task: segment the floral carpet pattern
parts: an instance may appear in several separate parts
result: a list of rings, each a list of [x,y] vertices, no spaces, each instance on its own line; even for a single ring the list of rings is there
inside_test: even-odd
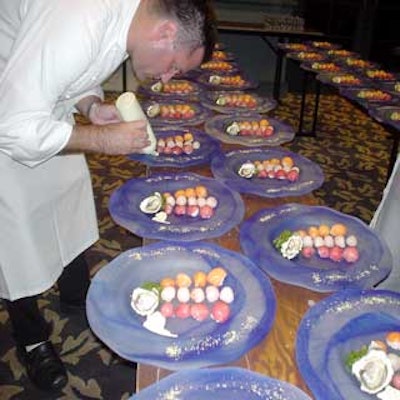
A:
[[[283,147],[307,157],[320,165],[325,173],[325,181],[322,187],[313,192],[319,203],[358,217],[368,223],[380,201],[385,184],[390,151],[392,143],[389,134],[363,112],[341,97],[333,95],[322,95],[320,105],[320,110],[316,137],[299,136]],[[135,390],[135,364],[121,359],[100,342],[92,333],[84,316],[66,317],[59,312],[57,290],[53,288],[41,296],[40,305],[46,318],[53,326],[52,340],[68,370],[70,383],[58,394],[48,394],[41,392],[33,387],[17,357],[7,313],[0,301],[0,400],[93,399],[128,399]],[[92,176],[101,239],[85,254],[93,275],[116,256],[127,249],[141,245],[141,239],[115,224],[108,213],[108,201],[111,193],[129,179],[145,175],[145,166],[125,157],[113,157],[101,155],[88,155],[88,161]],[[301,96],[287,93],[277,109],[269,113],[297,127]],[[110,101],[116,98],[116,93],[107,95]]]

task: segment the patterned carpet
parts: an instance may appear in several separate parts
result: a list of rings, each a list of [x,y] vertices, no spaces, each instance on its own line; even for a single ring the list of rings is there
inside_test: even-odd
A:
[[[291,143],[283,146],[307,157],[321,165],[326,178],[323,186],[314,193],[320,204],[357,216],[368,223],[380,200],[385,182],[391,142],[387,133],[361,111],[342,98],[332,95],[322,95],[317,137],[298,137]],[[55,399],[128,399],[135,389],[135,365],[121,359],[106,348],[90,331],[85,318],[76,316],[68,318],[62,317],[58,311],[57,290],[52,288],[41,297],[40,304],[48,321],[52,323],[54,328],[52,339],[69,371],[69,385],[59,395],[48,395],[38,391],[30,383],[23,368],[17,359],[14,345],[10,336],[10,327],[7,314],[0,302],[0,399],[40,400]],[[113,223],[107,209],[108,200],[111,193],[128,179],[145,174],[144,166],[127,158],[90,155],[88,160],[93,180],[101,239],[87,253],[87,258],[94,274],[121,252],[141,244],[141,240]],[[272,114],[297,127],[300,104],[300,96],[289,94],[284,97],[280,106]],[[109,94],[108,100],[115,98],[115,94]]]

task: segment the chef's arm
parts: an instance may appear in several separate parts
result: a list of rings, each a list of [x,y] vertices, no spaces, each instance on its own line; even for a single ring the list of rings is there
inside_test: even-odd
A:
[[[120,122],[102,125],[74,125],[68,142],[64,150],[71,151],[98,152],[111,155],[122,155],[140,152],[146,147],[150,145],[146,127],[146,121],[134,121],[132,122]]]

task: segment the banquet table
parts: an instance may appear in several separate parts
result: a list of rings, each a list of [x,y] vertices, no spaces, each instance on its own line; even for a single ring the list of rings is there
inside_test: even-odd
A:
[[[318,293],[307,289],[286,284],[271,278],[277,301],[276,317],[271,331],[258,345],[249,351],[236,362],[224,365],[240,367],[266,375],[270,377],[289,382],[311,395],[296,366],[295,353],[296,331],[304,314],[310,306],[328,295],[324,293]],[[296,197],[274,198],[267,198],[246,194],[241,194],[245,205],[245,220],[257,211],[269,207],[273,207],[287,203],[298,203],[308,205],[317,205],[316,198],[311,194]],[[137,392],[169,375],[172,371],[145,364],[137,364],[136,387]],[[241,252],[239,240],[239,225],[219,238],[205,240],[219,245],[230,250]],[[206,176],[211,176],[210,166],[195,166],[189,168],[185,168],[185,172],[191,172]],[[147,171],[148,175],[155,173],[168,171],[170,174],[172,169],[148,167]],[[223,151],[228,151],[241,147],[238,145],[222,144]],[[148,244],[154,240],[144,239],[144,244]]]

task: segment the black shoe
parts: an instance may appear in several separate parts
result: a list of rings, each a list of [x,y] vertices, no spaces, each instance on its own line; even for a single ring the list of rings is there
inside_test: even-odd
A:
[[[41,389],[48,391],[61,389],[67,384],[68,380],[66,370],[61,360],[50,342],[46,341],[27,353],[24,347],[18,347],[18,352],[21,359],[26,368],[28,376],[33,383]]]

